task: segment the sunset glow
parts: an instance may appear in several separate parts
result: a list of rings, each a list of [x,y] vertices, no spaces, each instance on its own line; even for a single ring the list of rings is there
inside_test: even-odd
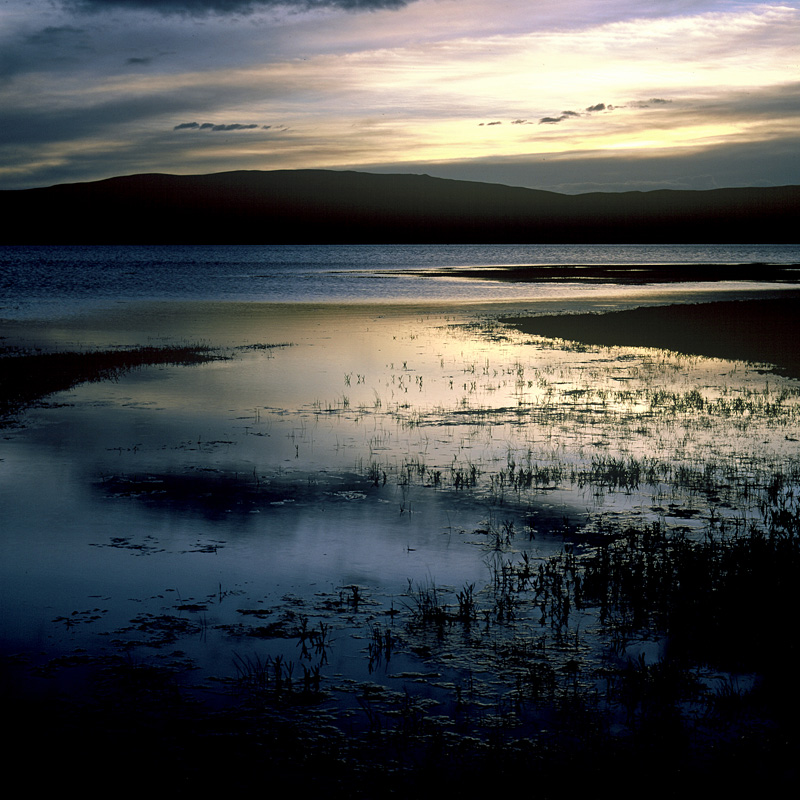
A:
[[[446,0],[336,2],[176,0],[61,0],[57,3],[9,1],[0,10],[0,187],[20,188],[142,172],[200,173],[239,169],[325,168],[407,172],[502,182],[572,192],[594,189],[683,188],[800,183],[800,149],[797,138],[800,109],[799,3],[701,2],[639,4],[623,0],[601,5],[577,0],[535,3],[518,0],[503,4]]]

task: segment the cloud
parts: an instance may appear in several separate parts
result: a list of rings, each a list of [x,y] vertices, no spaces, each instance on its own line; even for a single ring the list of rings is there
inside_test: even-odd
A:
[[[45,107],[34,107],[11,109],[0,109],[0,164],[2,164],[3,148],[10,146],[15,149],[26,149],[39,145],[64,147],[74,149],[76,142],[107,140],[115,136],[129,124],[139,125],[145,120],[180,111],[183,105],[183,113],[191,113],[193,98],[170,92],[142,97],[122,97],[88,106],[56,109]]]
[[[448,162],[406,162],[400,169],[396,163],[363,165],[356,167],[376,172],[425,172],[436,177],[497,183],[572,194],[596,191],[613,192],[664,189],[706,189],[741,186],[776,186],[800,183],[800,142],[792,131],[771,141],[726,143],[710,148],[694,148],[687,152],[661,151],[657,154],[629,151],[621,158],[616,154],[595,151],[539,153],[532,156],[519,156],[465,159]]]
[[[174,126],[173,130],[196,130],[219,131],[226,131],[249,130],[258,128],[260,126],[254,123],[248,124],[233,123],[227,124],[203,123],[191,122],[189,123],[182,123]],[[263,126],[265,129],[271,126]]]
[[[83,10],[98,12],[108,10],[133,8],[152,11],[165,15],[190,15],[194,16],[247,14],[262,9],[291,9],[303,11],[332,8],[353,12],[366,11],[392,10],[401,8],[416,0],[63,0],[64,4]]]
[[[49,26],[33,31],[28,30],[14,31],[11,27],[6,32],[0,25],[0,33],[5,34],[0,41],[0,79],[12,76],[22,71],[41,70],[45,64],[52,64],[56,69],[65,70],[78,59],[92,56],[94,51],[89,30],[69,25],[59,26]]]
[[[539,124],[558,124],[566,119],[579,117],[582,115],[577,112],[568,110],[566,111],[562,111],[558,117],[544,117],[539,120]]]
[[[585,110],[589,114],[597,112],[628,108],[643,109],[649,108],[653,106],[664,106],[672,103],[672,100],[660,98],[652,98],[646,101],[633,101],[623,106],[601,103],[587,107]],[[578,118],[583,114],[570,110],[564,110],[557,117],[551,116],[544,117],[539,120],[539,124],[557,124],[567,119]]]
[[[539,124],[557,124],[567,119],[578,118],[582,116],[579,112],[569,110],[561,111],[559,116],[555,117],[551,116],[544,117],[539,120]],[[588,107],[584,110],[589,113],[614,110],[615,106],[603,103],[599,103]],[[639,107],[647,107],[645,104]],[[657,101],[659,102],[668,102],[670,101]],[[651,100],[650,102],[656,102]]]
[[[78,35],[82,35],[86,33],[84,29],[66,25],[61,26],[49,26],[37,31],[23,36],[22,41],[26,44],[41,46],[51,46],[62,42],[71,37]]]
[[[790,90],[800,19],[800,9],[758,5],[771,11],[685,16],[703,0],[681,0],[667,17],[661,2],[629,19],[611,10],[620,4],[570,0],[569,21],[555,25],[566,4],[550,0],[509,0],[522,17],[492,14],[486,0],[459,0],[456,18],[451,0],[87,0],[4,0],[0,37],[0,183],[33,184],[84,174],[99,177],[133,171],[220,171],[228,168],[343,167],[473,158],[538,156],[565,169],[564,153],[592,152],[581,164],[625,164],[647,152],[717,147],[723,143],[795,135],[800,121],[800,90]],[[537,174],[530,182],[554,185],[617,183],[618,177]],[[250,119],[261,129],[214,134],[214,124]],[[346,10],[403,8],[399,13],[350,15]],[[261,128],[266,118],[286,123],[291,133]],[[473,128],[502,120],[502,130],[478,132]],[[67,16],[78,7],[108,13]],[[542,6],[553,11],[544,25],[538,15]],[[666,180],[674,169],[641,180]],[[588,18],[575,13],[572,2],[591,12]],[[513,168],[499,173],[517,181]]]
[[[670,104],[674,101],[661,98],[650,98],[649,100],[643,101],[634,101],[627,104],[629,107],[641,109],[649,108],[653,106],[661,106]]]

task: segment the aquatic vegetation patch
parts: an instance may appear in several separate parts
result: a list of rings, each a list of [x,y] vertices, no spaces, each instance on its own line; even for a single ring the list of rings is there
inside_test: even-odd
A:
[[[191,469],[181,472],[106,475],[94,483],[94,488],[110,499],[129,499],[152,509],[183,515],[200,515],[211,520],[216,520],[262,512],[289,503],[307,503],[325,496],[329,502],[354,502],[368,497],[363,491],[342,487],[355,480],[358,489],[363,488],[363,481],[355,476],[338,475],[330,479],[326,475],[296,474],[260,474],[252,467],[249,472],[223,469],[205,470]],[[115,546],[132,546],[125,537],[116,537]],[[333,490],[325,492],[325,486],[337,487]]]
[[[151,733],[191,785],[250,788],[283,778],[345,797],[461,790],[468,796],[518,779],[544,797],[591,791],[656,774],[672,787],[739,785],[742,771],[777,785],[788,774],[799,744],[788,701],[796,697],[793,581],[799,568],[800,392],[794,383],[735,365],[661,352],[525,339],[508,327],[478,325],[431,329],[421,322],[372,345],[362,364],[278,365],[258,348],[209,378],[224,400],[195,414],[124,408],[74,482],[102,512],[89,531],[68,532],[121,581],[135,569],[150,588],[114,599],[112,623],[82,599],[46,613],[47,630],[74,660],[51,664],[45,679],[129,660],[116,687],[165,698],[163,712],[119,702],[122,716],[109,727]],[[162,415],[168,424],[148,441],[138,434]],[[296,381],[302,392],[282,394],[284,382]]]
[[[145,346],[104,350],[46,352],[7,348],[0,354],[0,422],[49,395],[70,389],[81,383],[114,380],[133,370],[159,365],[195,365],[222,358],[221,352],[208,346],[194,344],[175,346]]]
[[[204,627],[204,621],[165,613],[157,614],[143,612],[132,619],[129,626],[116,632],[118,636],[125,634],[124,640],[117,640],[122,645],[128,649],[143,645],[148,647],[159,648],[175,643],[181,638],[201,633]]]

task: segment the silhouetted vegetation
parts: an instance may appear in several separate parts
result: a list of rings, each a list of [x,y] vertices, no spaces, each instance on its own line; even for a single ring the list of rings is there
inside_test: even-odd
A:
[[[0,352],[0,420],[19,411],[53,393],[68,390],[81,383],[115,379],[132,370],[153,365],[186,365],[197,364],[221,357],[210,348],[198,345],[160,347],[144,346],[126,349],[78,351],[36,352],[7,348]]]

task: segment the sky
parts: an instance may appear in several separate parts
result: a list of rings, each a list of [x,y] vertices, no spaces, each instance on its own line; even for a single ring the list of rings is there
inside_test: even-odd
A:
[[[0,189],[19,189],[141,173],[201,174],[246,169],[329,169],[420,174],[529,187],[567,193],[800,184],[800,2],[767,3],[721,0],[125,0],[0,0]]]

